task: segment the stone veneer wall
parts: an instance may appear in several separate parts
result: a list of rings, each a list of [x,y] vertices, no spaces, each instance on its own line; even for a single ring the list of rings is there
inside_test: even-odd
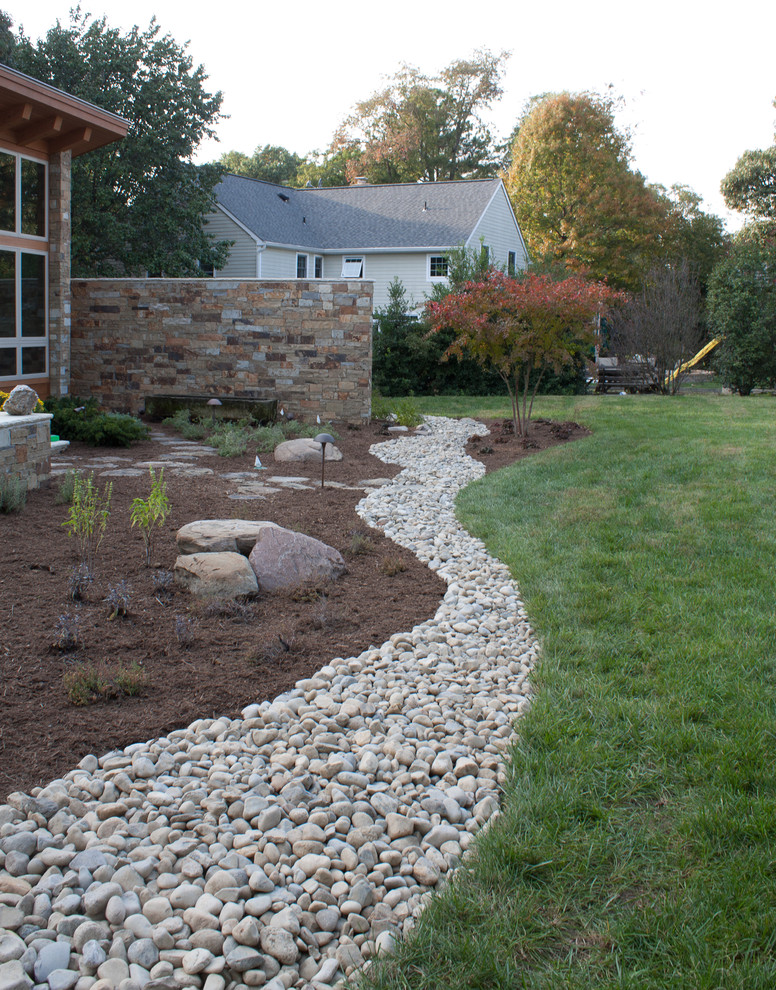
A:
[[[95,397],[107,408],[141,413],[147,395],[227,396],[278,399],[286,412],[304,420],[327,419],[354,423],[368,419],[371,412],[371,355],[372,283],[360,281],[188,279],[74,279],[71,283],[72,314],[70,394]]]
[[[0,412],[0,475],[11,476],[25,480],[28,490],[36,488],[50,479],[51,469],[51,451],[50,428],[51,414],[40,413],[23,416],[13,416]]]

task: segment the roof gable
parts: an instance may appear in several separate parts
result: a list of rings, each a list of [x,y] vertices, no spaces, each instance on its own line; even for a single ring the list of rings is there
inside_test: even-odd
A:
[[[502,182],[498,179],[296,189],[227,174],[215,190],[218,203],[264,242],[332,251],[342,250],[448,248],[467,241]]]

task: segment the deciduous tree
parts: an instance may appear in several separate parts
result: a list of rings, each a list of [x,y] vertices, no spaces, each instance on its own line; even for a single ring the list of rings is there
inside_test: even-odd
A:
[[[499,157],[483,115],[501,95],[500,79],[509,53],[494,54],[487,50],[479,50],[471,58],[454,61],[435,76],[428,76],[406,63],[381,91],[358,103],[335,135],[332,149],[357,146],[359,154],[348,166],[349,181],[361,174],[375,182],[433,181],[491,176],[497,172]]]
[[[194,67],[185,45],[180,46],[153,21],[145,31],[135,26],[127,34],[75,9],[67,26],[58,23],[35,43],[21,32],[11,55],[14,67],[130,120],[130,130],[122,144],[87,153],[74,160],[72,188],[72,263],[75,276],[148,273],[175,276],[195,274],[204,266],[223,265],[228,249],[227,242],[211,243],[203,231],[203,220],[213,201],[212,192],[222,173],[215,165],[195,166],[192,158],[202,138],[214,136],[214,127],[220,118],[221,94],[207,92],[204,67]]]
[[[498,271],[492,271],[479,281],[467,283],[460,292],[448,295],[444,300],[428,303],[428,318],[433,331],[453,327],[457,334],[448,350],[452,354],[468,353],[484,366],[494,368],[504,383],[511,399],[515,434],[526,436],[534,399],[545,373],[552,369],[557,370],[572,362],[576,353],[593,341],[596,319],[623,296],[600,282],[590,282],[576,275],[557,282],[544,275],[529,274],[519,278],[511,278]]]
[[[745,213],[750,222],[758,222],[764,224],[772,235],[776,228],[776,144],[764,150],[746,151],[721,183],[721,189],[727,205],[731,209]]]
[[[642,175],[632,169],[628,136],[615,127],[613,99],[590,93],[564,93],[545,96],[534,102],[520,123],[506,184],[532,257],[548,262],[563,262],[568,270],[598,279],[607,278],[613,285],[636,290],[643,274],[660,251],[666,224],[666,204],[648,187]]]
[[[218,163],[225,172],[283,185],[298,185],[297,174],[305,159],[283,147],[266,144],[267,145],[257,147],[251,156],[235,151],[224,152]]]
[[[763,243],[755,239],[740,239],[734,246],[729,256],[716,267],[711,277],[708,298],[708,317],[711,331],[724,338],[717,350],[716,359],[724,384],[747,396],[756,386],[776,386],[776,247],[773,242]]]

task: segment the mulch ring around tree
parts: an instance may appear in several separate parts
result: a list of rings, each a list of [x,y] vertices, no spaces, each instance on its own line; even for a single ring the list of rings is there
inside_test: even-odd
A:
[[[446,586],[411,554],[364,524],[355,512],[363,480],[392,477],[399,470],[368,453],[371,444],[389,438],[379,423],[353,430],[342,427],[337,443],[345,460],[326,464],[327,487],[320,488],[320,463],[280,464],[263,454],[266,471],[255,471],[253,451],[242,457],[197,456],[194,464],[214,474],[177,474],[171,466],[163,473],[172,512],[156,536],[151,568],[146,566],[142,534],[130,525],[131,500],[149,495],[150,479],[112,473],[171,454],[177,434],[154,424],[154,438],[128,449],[94,448],[75,443],[60,457],[82,471],[92,471],[101,491],[110,480],[113,491],[105,538],[96,555],[93,578],[77,602],[72,596],[73,574],[79,563],[76,543],[64,525],[70,507],[57,501],[60,480],[30,494],[23,512],[0,517],[3,550],[0,589],[0,801],[13,790],[29,791],[72,769],[86,753],[102,753],[162,735],[202,717],[236,716],[244,706],[274,697],[335,658],[353,656],[435,615]],[[251,601],[208,602],[196,599],[169,580],[177,554],[175,534],[185,523],[210,518],[268,520],[314,537],[337,549],[346,561],[347,575],[329,585],[260,595]],[[537,422],[526,445],[497,422],[490,437],[472,439],[466,449],[491,470],[549,446],[585,435],[582,427]],[[271,477],[308,477],[307,487],[283,487],[261,499],[241,497],[241,472],[265,482]],[[117,597],[127,609],[114,615]]]

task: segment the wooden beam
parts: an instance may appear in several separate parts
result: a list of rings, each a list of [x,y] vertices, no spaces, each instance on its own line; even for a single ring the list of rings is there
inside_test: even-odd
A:
[[[0,127],[7,128],[13,128],[25,124],[31,119],[33,108],[32,103],[27,102],[12,106],[0,111]]]
[[[16,130],[16,140],[22,144],[27,144],[39,139],[58,134],[62,129],[64,120],[63,116],[58,114],[34,121],[28,124],[23,128]]]
[[[73,148],[82,144],[90,144],[92,137],[92,127],[79,127],[70,130],[58,137],[47,142],[48,152],[52,154]]]

